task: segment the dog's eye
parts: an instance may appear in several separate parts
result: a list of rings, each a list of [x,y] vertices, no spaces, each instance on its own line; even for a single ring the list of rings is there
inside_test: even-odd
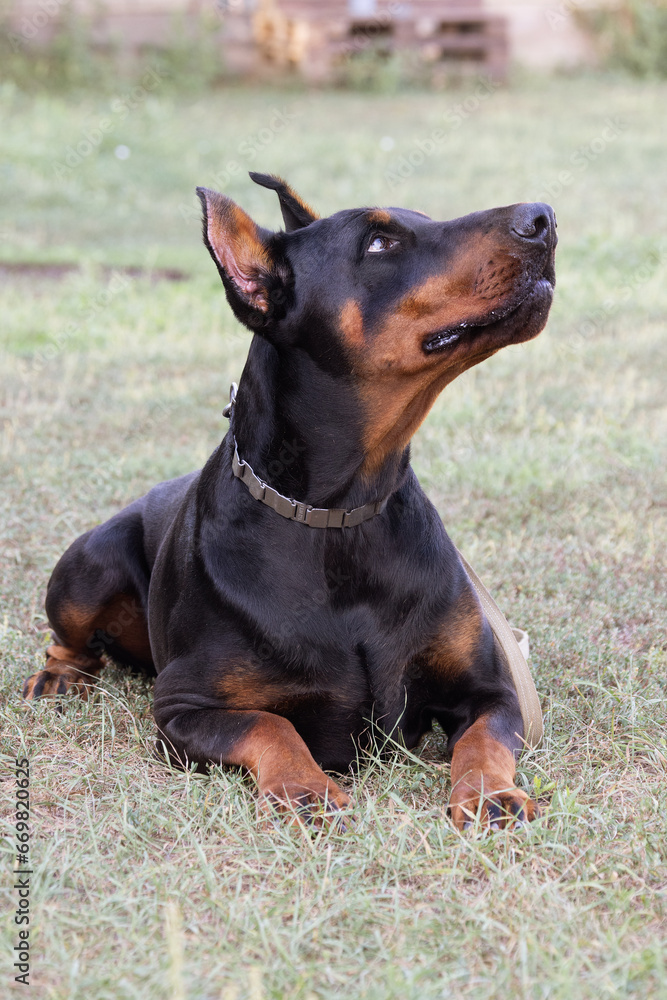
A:
[[[383,236],[376,236],[368,247],[368,252],[373,253],[379,253],[390,249],[397,245],[398,240]]]

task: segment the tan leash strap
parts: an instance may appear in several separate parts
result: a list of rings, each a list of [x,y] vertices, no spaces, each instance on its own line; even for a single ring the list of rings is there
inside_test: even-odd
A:
[[[505,655],[518,698],[524,726],[524,742],[533,749],[540,745],[543,738],[543,719],[538,695],[527,660],[529,655],[528,638],[525,632],[512,629],[489,592],[465,558],[459,551],[459,557],[476,591],[494,634]],[[516,631],[521,637],[521,645],[517,640]]]

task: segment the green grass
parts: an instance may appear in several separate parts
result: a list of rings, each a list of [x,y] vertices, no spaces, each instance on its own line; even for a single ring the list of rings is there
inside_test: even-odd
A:
[[[82,267],[62,279],[0,276],[2,359],[1,751],[3,756],[4,911],[13,910],[13,758],[26,754],[32,762],[33,978],[36,995],[59,1000],[325,998],[531,998],[666,997],[667,765],[665,686],[667,681],[665,312],[667,308],[667,134],[663,126],[667,86],[603,78],[528,82],[493,94],[454,129],[442,117],[471,92],[371,96],[230,90],[195,99],[156,89],[121,121],[106,98],[27,97],[7,85],[0,92],[3,122],[0,262],[74,262]],[[221,436],[228,385],[240,372],[248,340],[231,316],[199,232],[194,185],[220,186],[268,226],[280,221],[275,197],[248,182],[246,169],[278,170],[322,213],[357,204],[403,204],[443,218],[551,193],[560,224],[557,297],[547,331],[535,342],[508,350],[461,378],[443,394],[414,443],[414,464],[449,529],[513,622],[530,631],[535,675],[546,716],[546,744],[521,761],[520,780],[551,803],[544,819],[519,834],[459,836],[447,822],[448,774],[438,733],[413,755],[373,763],[348,783],[356,801],[357,824],[351,835],[325,832],[314,839],[259,818],[253,788],[240,775],[216,770],[209,778],[170,772],[154,760],[150,686],[111,667],[90,704],[24,706],[19,697],[21,680],[40,664],[46,642],[42,597],[51,566],[71,540],[158,481],[200,465]],[[448,140],[393,191],[384,177],[439,127]],[[113,122],[99,145],[61,180],[53,167],[104,116]],[[181,267],[190,278],[174,283],[117,277],[104,267]],[[1,928],[4,991],[15,927],[5,919]],[[618,135],[596,154],[608,119],[619,117]],[[281,131],[269,131],[274,107],[292,116]],[[582,146],[591,158],[582,170],[570,159]],[[125,161],[113,155],[121,143],[132,151]],[[230,160],[240,167],[226,182]]]

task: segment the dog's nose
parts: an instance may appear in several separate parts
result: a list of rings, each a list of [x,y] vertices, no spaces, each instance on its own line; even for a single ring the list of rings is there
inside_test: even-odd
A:
[[[548,243],[555,233],[556,225],[555,216],[552,207],[545,203],[526,203],[517,206],[511,221],[511,232],[522,239],[532,242],[539,242]]]

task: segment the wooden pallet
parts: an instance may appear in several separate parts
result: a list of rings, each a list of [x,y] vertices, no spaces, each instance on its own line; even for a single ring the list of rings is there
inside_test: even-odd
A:
[[[334,77],[346,60],[372,50],[388,55],[403,51],[413,52],[425,64],[454,72],[471,71],[502,80],[507,70],[508,52],[506,22],[503,18],[490,14],[484,9],[483,0],[470,0],[464,5],[461,0],[410,0],[375,4],[375,14],[370,0],[257,0],[253,14],[245,14],[245,26],[231,24],[230,44],[226,47],[230,64],[254,65],[258,71],[295,70],[314,83]]]

